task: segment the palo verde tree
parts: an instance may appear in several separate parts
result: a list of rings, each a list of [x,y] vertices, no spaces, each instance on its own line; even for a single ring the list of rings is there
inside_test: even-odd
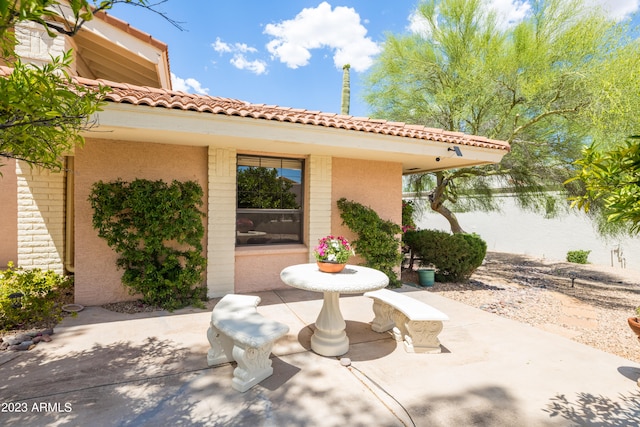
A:
[[[463,231],[452,209],[479,209],[487,211],[498,209],[500,205],[491,197],[495,188],[509,188],[521,207],[552,214],[565,204],[567,193],[575,190],[575,183],[564,185],[575,169],[574,161],[580,157],[583,146],[597,139],[629,133],[629,118],[633,110],[631,98],[638,95],[637,72],[640,68],[640,55],[638,42],[629,38],[626,23],[612,21],[600,10],[586,7],[582,0],[531,0],[529,14],[516,25],[505,27],[482,0],[427,0],[420,3],[416,12],[425,26],[421,34],[388,35],[382,52],[368,77],[366,98],[375,116],[509,141],[512,151],[505,156],[500,164],[438,172],[410,177],[413,189],[428,195],[431,208],[447,218],[454,233]]]
[[[96,12],[110,9],[114,4],[125,3],[141,7],[159,14],[174,25],[179,25],[154,8],[164,0],[151,4],[145,0],[110,0],[102,1],[76,0],[66,2],[55,0],[30,0],[10,1],[0,0],[0,63],[8,67],[0,71],[0,157],[18,159],[41,167],[58,170],[62,168],[62,155],[84,140],[80,132],[93,126],[89,118],[98,110],[106,88],[91,89],[75,83],[67,72],[72,60],[71,50],[57,58],[52,58],[51,63],[39,66],[22,63],[14,54],[15,40],[14,27],[21,22],[33,22],[45,28],[50,36],[64,35],[73,37],[87,21],[93,19]],[[62,13],[65,8],[72,14]],[[67,20],[62,16],[71,16]]]
[[[601,212],[607,223],[617,225],[632,235],[640,233],[640,136],[632,136],[623,143],[604,150],[596,145],[585,147],[582,157],[575,162],[579,168],[576,174],[571,180],[579,181],[584,186],[584,191],[580,195],[573,197],[573,206],[589,211],[595,209]]]

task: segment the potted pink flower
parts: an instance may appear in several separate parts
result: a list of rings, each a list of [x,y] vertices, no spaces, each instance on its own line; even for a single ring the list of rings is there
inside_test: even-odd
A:
[[[348,240],[342,236],[336,236],[330,235],[318,240],[318,244],[314,250],[314,255],[320,270],[322,271],[335,273],[343,270],[350,257],[355,254]]]

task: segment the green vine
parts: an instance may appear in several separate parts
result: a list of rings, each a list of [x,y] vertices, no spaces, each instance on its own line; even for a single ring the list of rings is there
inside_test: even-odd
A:
[[[131,294],[141,294],[144,302],[172,310],[192,304],[199,305],[206,296],[206,289],[201,285],[207,259],[202,255],[202,239],[204,235],[202,220],[204,215],[199,208],[202,204],[203,189],[194,181],[180,182],[174,180],[170,185],[162,181],[153,181],[138,179],[130,183],[119,180],[108,183],[100,181],[93,185],[89,200],[94,211],[93,225],[102,239],[120,255],[116,265],[123,270],[122,283],[129,288]]]
[[[403,256],[400,251],[400,240],[398,236],[402,231],[400,226],[390,221],[381,219],[375,211],[359,203],[341,198],[337,203],[343,223],[359,236],[353,243],[356,253],[364,258],[366,266],[380,270],[388,276],[390,286],[397,287],[402,284],[393,268],[399,268]]]

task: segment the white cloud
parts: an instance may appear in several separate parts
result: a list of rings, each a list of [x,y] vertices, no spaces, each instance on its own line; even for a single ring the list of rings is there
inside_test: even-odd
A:
[[[613,19],[620,20],[627,18],[632,14],[636,12],[640,9],[640,0],[590,0],[587,2],[603,8]]]
[[[195,79],[191,78],[183,79],[177,76],[173,73],[171,73],[171,78],[173,90],[186,92],[187,93],[194,93],[203,95],[207,95],[210,90],[207,88],[203,88],[200,82]]]
[[[317,8],[304,8],[294,19],[282,21],[275,24],[268,24],[265,28],[264,33],[275,38],[267,44],[267,48],[274,58],[278,59],[289,67],[294,69],[308,64],[311,57],[311,49],[329,48],[334,51],[333,57],[335,66],[340,70],[346,63],[350,64],[352,69],[359,72],[367,70],[373,63],[372,57],[380,52],[380,47],[366,36],[367,30],[361,23],[359,14],[352,8],[344,7],[336,7],[333,11],[330,3],[322,2]]]
[[[266,73],[267,65],[265,61],[259,60],[248,60],[244,54],[247,53],[258,53],[257,49],[244,43],[237,43],[231,44],[223,42],[218,36],[213,44],[211,45],[215,51],[221,54],[229,53],[233,53],[233,56],[230,62],[236,68],[243,70],[247,70],[257,75]]]
[[[430,27],[428,22],[420,12],[416,10],[408,17],[409,23],[407,29],[412,33],[422,36],[423,38],[427,38],[431,33]]]
[[[515,25],[522,21],[530,10],[531,6],[527,0],[485,0],[486,7],[496,13],[497,17],[498,26],[504,29]],[[416,9],[408,18],[409,23],[407,27],[408,31],[422,36],[426,38],[430,35],[430,28],[426,19]]]
[[[249,47],[249,46],[243,43],[236,43],[235,45],[234,43],[235,50],[242,52],[248,52],[253,53],[257,52],[257,49],[253,47]]]
[[[225,53],[240,52],[246,53],[247,52],[253,53],[257,52],[257,48],[251,47],[244,43],[239,43],[229,44],[221,40],[218,36],[213,44],[211,45],[215,51],[221,54]]]
[[[232,51],[231,47],[228,43],[223,42],[218,36],[215,41],[212,45],[213,49],[217,52],[221,53],[228,53]]]
[[[488,6],[496,12],[497,16],[498,25],[503,28],[507,28],[516,25],[523,20],[531,9],[530,3],[525,0],[487,0]]]
[[[497,14],[498,22],[499,26],[504,29],[516,25],[524,19],[531,10],[531,0],[485,0],[487,6]],[[640,0],[585,0],[585,4],[600,7],[614,19],[619,20],[626,18],[640,9]],[[408,17],[409,23],[407,29],[411,32],[425,36],[429,36],[429,28],[425,19],[416,10]]]
[[[243,70],[247,70],[257,75],[260,75],[266,72],[267,64],[263,61],[259,60],[255,60],[251,61],[247,60],[245,56],[240,53],[236,53],[230,61],[231,64],[237,68]]]

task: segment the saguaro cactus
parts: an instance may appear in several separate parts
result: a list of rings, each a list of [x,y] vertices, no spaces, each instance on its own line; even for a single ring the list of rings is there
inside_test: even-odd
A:
[[[341,109],[341,114],[345,115],[349,115],[350,103],[350,65],[346,63],[343,67],[343,84],[342,88]]]

